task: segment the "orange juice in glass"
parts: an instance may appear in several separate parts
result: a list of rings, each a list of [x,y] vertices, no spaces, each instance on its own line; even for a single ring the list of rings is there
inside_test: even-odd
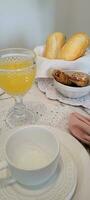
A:
[[[35,78],[36,70],[35,61],[35,57],[34,53],[30,50],[26,49],[6,49],[0,51],[0,87],[6,91],[10,95],[15,97],[15,105],[14,107],[9,113],[6,120],[8,124],[12,127],[24,124],[30,123],[30,119],[31,121],[33,117],[29,110],[27,110],[25,105],[23,103],[23,96],[32,86],[33,82]]]

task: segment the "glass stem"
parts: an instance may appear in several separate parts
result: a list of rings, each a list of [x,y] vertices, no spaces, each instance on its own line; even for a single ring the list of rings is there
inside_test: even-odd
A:
[[[15,99],[14,111],[16,115],[20,116],[24,116],[25,114],[25,106],[23,102],[23,97],[21,96],[16,96]]]

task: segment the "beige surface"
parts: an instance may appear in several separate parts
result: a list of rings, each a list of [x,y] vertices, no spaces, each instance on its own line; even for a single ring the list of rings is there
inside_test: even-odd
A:
[[[90,28],[89,24],[90,14],[90,0],[60,0],[56,0],[56,10],[55,27],[57,30],[65,32],[68,36],[75,32],[87,32],[90,36]]]

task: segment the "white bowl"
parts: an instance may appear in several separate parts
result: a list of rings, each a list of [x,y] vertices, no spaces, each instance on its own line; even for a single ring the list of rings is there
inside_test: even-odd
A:
[[[25,185],[30,185],[32,186],[44,183],[45,182],[53,175],[56,170],[58,163],[60,160],[60,156],[59,143],[55,136],[52,133],[49,128],[43,128],[42,126],[36,125],[31,125],[26,127],[22,127],[12,131],[13,134],[7,139],[5,150],[6,148],[6,159],[10,170],[12,175],[12,178],[18,182]]]
[[[64,96],[70,98],[79,98],[86,95],[90,92],[90,85],[83,87],[73,87],[65,85],[59,82],[54,79],[54,85],[57,90]]]

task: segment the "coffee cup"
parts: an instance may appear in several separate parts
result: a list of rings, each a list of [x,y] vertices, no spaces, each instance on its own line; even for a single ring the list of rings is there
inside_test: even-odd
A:
[[[10,135],[7,140],[5,146],[5,158],[6,160],[0,163],[0,174],[2,170],[7,168],[11,173],[11,178],[8,179],[8,176],[7,179],[7,184],[9,184],[17,181],[19,183],[28,186],[33,186],[42,184],[50,179],[51,176],[55,173],[57,166],[60,161],[60,147],[59,142],[52,132],[48,128],[48,127],[37,125],[32,125],[28,126],[20,127],[19,128],[12,130]]]

